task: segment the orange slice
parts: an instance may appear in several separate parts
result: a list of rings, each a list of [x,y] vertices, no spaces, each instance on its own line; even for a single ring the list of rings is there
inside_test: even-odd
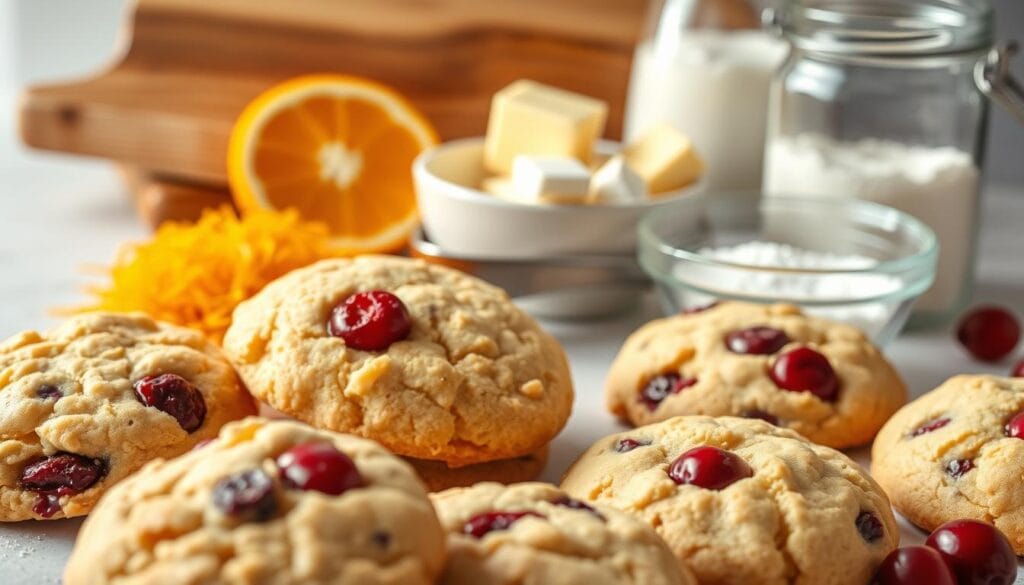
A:
[[[260,209],[296,209],[304,219],[323,222],[331,231],[333,244],[343,253],[394,251],[405,244],[417,220],[411,165],[417,154],[438,142],[436,132],[422,114],[394,90],[367,79],[340,75],[309,75],[288,80],[264,92],[248,105],[237,121],[230,138],[228,157],[229,182],[236,204],[243,213]]]

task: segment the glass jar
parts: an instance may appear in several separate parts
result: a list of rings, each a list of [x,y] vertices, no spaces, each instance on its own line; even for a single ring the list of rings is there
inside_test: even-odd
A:
[[[635,51],[625,113],[625,137],[628,143],[658,124],[670,124],[689,137],[706,164],[703,180],[708,189],[758,191],[761,185],[768,92],[774,72],[786,55],[786,44],[760,28],[760,9],[746,0],[653,0],[650,4],[647,28]]]
[[[973,281],[981,175],[988,111],[986,82],[1006,73],[1001,53],[987,61],[993,42],[993,12],[985,0],[792,0],[770,20],[791,43],[792,52],[776,76],[770,95],[764,186],[765,195],[850,196],[873,200],[912,214],[931,226],[939,238],[940,254],[936,283],[915,305],[914,323],[944,322],[967,302]],[[1013,91],[1001,95],[1011,101]],[[1007,84],[996,81],[1003,91]]]

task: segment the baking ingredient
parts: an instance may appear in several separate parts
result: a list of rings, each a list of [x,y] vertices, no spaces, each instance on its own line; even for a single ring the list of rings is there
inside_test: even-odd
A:
[[[264,92],[248,105],[238,119],[230,137],[228,157],[229,182],[236,203],[244,215],[258,210],[295,208],[304,219],[323,222],[331,232],[335,247],[349,253],[359,253],[396,250],[404,245],[418,221],[411,166],[418,153],[437,143],[436,132],[422,115],[396,91],[366,79],[339,75],[308,75],[285,81]]]
[[[608,106],[601,100],[524,79],[514,82],[495,94],[492,100],[484,148],[484,163],[489,172],[500,175],[511,173],[515,157],[521,155],[573,157],[585,164],[589,164],[595,141],[602,135],[607,118]]]
[[[624,156],[617,155],[610,158],[594,172],[591,178],[589,188],[589,203],[628,203],[646,199],[648,195],[646,181],[626,163]]]
[[[1011,376],[1018,377],[1024,377],[1024,360],[1022,360],[1017,363],[1015,367],[1011,373]]]
[[[1019,341],[1021,332],[1019,322],[1014,314],[1006,308],[995,306],[981,306],[971,310],[963,316],[957,327],[957,339],[976,359],[993,362],[1001,360],[1013,352]]]
[[[877,516],[873,513],[868,511],[863,511],[858,516],[855,521],[858,532],[866,543],[872,543],[880,539],[884,536],[885,532],[884,526]]]
[[[308,443],[294,446],[277,457],[276,463],[286,486],[306,491],[315,491],[334,496],[340,495],[347,491],[364,486],[364,481],[355,463],[349,456],[328,443]]]
[[[774,70],[782,63],[787,51],[787,44],[761,31],[686,30],[670,20],[664,20],[654,39],[639,44],[635,53],[626,107],[625,134],[627,142],[637,138],[659,123],[668,123],[690,137],[707,164],[704,178],[709,188],[721,190],[757,190],[761,189],[768,96]]]
[[[110,283],[89,288],[97,301],[78,310],[143,311],[158,320],[198,329],[218,343],[230,324],[234,308],[273,280],[295,269],[337,254],[325,225],[301,220],[295,211],[256,211],[239,220],[229,207],[206,210],[196,224],[165,222],[148,242],[128,245],[122,248],[109,271]]]
[[[486,192],[498,198],[513,201],[517,201],[513,184],[511,177],[501,176],[490,176],[483,179],[481,183],[481,189]]]
[[[938,552],[931,548],[923,546],[911,546],[897,549],[893,551],[883,560],[874,577],[871,585],[957,585],[956,580],[943,558]]]
[[[965,459],[955,459],[948,462],[945,468],[947,475],[954,479],[959,479],[964,475],[974,469],[975,465],[973,460]]]
[[[540,514],[530,511],[495,511],[482,513],[472,517],[467,521],[463,527],[463,533],[478,538],[482,538],[491,532],[509,530],[513,524],[526,517],[544,518]]]
[[[405,339],[410,333],[412,325],[408,310],[402,301],[392,293],[380,289],[352,294],[332,309],[327,326],[329,334],[343,339],[347,346],[357,350],[368,351],[381,351],[387,349],[391,344]]]
[[[725,339],[726,346],[732,353],[755,355],[767,355],[774,354],[791,341],[784,331],[769,326],[756,326],[730,332]]]
[[[965,519],[948,522],[937,528],[927,539],[926,545],[940,552],[955,574],[959,585],[1013,585],[1017,574],[1017,559],[1014,551],[1004,534],[990,524],[975,520]]]
[[[947,417],[943,417],[929,422],[913,430],[910,435],[911,437],[915,437],[930,433],[947,426],[951,421],[951,419]]]
[[[233,517],[248,521],[262,521],[271,517],[276,511],[278,507],[274,491],[274,482],[266,472],[261,469],[252,469],[235,473],[223,479],[214,486],[212,497],[214,506],[224,514]]]
[[[1024,411],[1016,414],[1013,418],[1011,418],[1004,428],[1004,432],[1007,437],[1022,439],[1024,439]]]
[[[855,197],[875,201],[904,211],[928,224],[936,233],[941,247],[935,285],[915,303],[915,310],[940,313],[953,309],[962,299],[973,276],[972,270],[979,189],[979,171],[971,155],[956,148],[916,146],[875,139],[842,142],[817,134],[805,134],[794,137],[779,137],[770,143],[766,154],[765,191],[767,195],[798,195],[818,197]]]
[[[652,196],[679,189],[697,180],[704,171],[704,162],[697,153],[690,139],[672,126],[665,124],[657,124],[634,140],[628,143],[623,153],[626,163],[643,178]]]
[[[589,169],[575,158],[561,157],[519,155],[514,159],[512,175],[513,194],[522,201],[532,203],[581,203],[585,201],[590,180]]]
[[[678,485],[692,485],[711,490],[722,490],[739,480],[753,476],[753,471],[745,461],[737,455],[729,451],[706,445],[693,448],[680,455],[669,467],[668,472],[669,478]]]
[[[769,368],[769,376],[778,387],[784,390],[795,392],[809,392],[824,401],[831,402],[835,400],[839,391],[839,381],[831,365],[826,357],[820,353],[808,347],[799,347],[781,354]]]
[[[202,426],[207,412],[206,403],[200,390],[183,378],[175,374],[165,372],[165,374],[145,376],[133,383],[133,389],[138,400],[143,404],[161,411],[173,417],[182,429],[189,433],[193,432]]]
[[[743,268],[732,269],[719,267],[712,268],[695,266],[675,274],[679,279],[708,291],[717,292],[723,297],[753,295],[796,303],[809,302],[834,302],[834,306],[806,306],[805,311],[810,314],[852,324],[873,335],[882,330],[890,319],[895,308],[878,301],[860,302],[861,299],[873,299],[900,290],[900,279],[888,275],[859,272],[823,274],[814,271],[854,271],[868,269],[878,264],[875,259],[855,254],[835,254],[808,250],[784,243],[756,240],[735,245],[699,249],[698,254],[718,261],[739,265],[782,269],[778,271],[753,271]]]
[[[697,378],[686,378],[674,373],[668,373],[655,376],[648,380],[644,386],[640,391],[640,401],[644,403],[651,412],[655,411],[662,401],[671,395],[676,394],[692,386],[697,383]]]

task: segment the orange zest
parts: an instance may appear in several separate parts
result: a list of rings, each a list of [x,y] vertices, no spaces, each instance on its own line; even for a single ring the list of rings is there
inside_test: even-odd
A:
[[[362,78],[327,74],[304,76],[288,80],[264,92],[248,105],[235,124],[230,140],[228,158],[229,181],[236,204],[244,214],[263,209],[296,209],[302,218],[322,222],[329,228],[335,248],[351,254],[397,250],[405,244],[418,219],[411,169],[412,162],[419,153],[438,142],[436,132],[427,121],[406,99],[387,87]]]

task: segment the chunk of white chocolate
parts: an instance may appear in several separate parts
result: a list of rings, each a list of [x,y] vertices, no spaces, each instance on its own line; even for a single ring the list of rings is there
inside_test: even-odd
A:
[[[576,158],[528,156],[521,155],[516,157],[513,164],[512,181],[513,192],[521,201],[535,203],[584,203],[587,197],[590,180],[590,171]]]
[[[643,178],[628,166],[623,156],[617,155],[612,157],[599,168],[592,176],[589,189],[589,203],[626,203],[639,201],[647,198],[647,187]]]

